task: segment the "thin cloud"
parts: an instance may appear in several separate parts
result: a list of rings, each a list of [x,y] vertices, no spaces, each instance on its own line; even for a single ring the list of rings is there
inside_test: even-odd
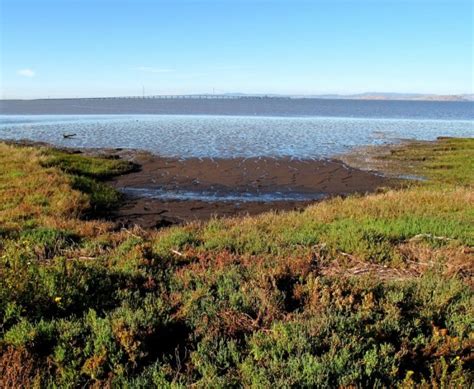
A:
[[[36,75],[35,71],[34,71],[31,69],[25,68],[27,69],[21,69],[17,71],[17,74],[24,77],[28,77],[31,78],[35,76]]]
[[[135,69],[142,72],[155,73],[165,73],[174,72],[174,69],[165,68],[151,67],[143,66],[142,66],[135,68]]]

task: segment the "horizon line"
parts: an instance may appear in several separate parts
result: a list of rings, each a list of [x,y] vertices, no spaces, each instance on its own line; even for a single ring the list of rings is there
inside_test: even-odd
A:
[[[405,99],[412,100],[436,100],[436,98],[449,101],[474,101],[474,93],[451,93],[447,94],[433,93],[407,92],[370,92],[348,93],[287,93],[244,93],[238,92],[216,93],[173,93],[130,95],[112,95],[90,96],[63,96],[59,97],[51,96],[24,98],[0,97],[0,101],[5,101],[18,100],[23,101],[46,100],[64,100],[87,99],[140,99],[181,98],[185,97],[192,98],[197,98],[201,96],[209,99],[223,97],[243,98],[248,97],[271,98],[293,98],[297,99],[314,98],[358,99],[375,100],[401,100]]]

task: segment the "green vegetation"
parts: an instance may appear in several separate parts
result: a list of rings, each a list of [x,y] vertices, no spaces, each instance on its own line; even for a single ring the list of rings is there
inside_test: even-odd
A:
[[[81,154],[68,152],[55,149],[45,149],[42,154],[47,157],[42,163],[43,166],[50,167],[57,167],[66,173],[98,179],[104,179],[129,172],[137,167],[132,163],[123,161],[117,158],[103,157],[84,156]]]
[[[427,142],[413,143],[392,149],[389,157],[379,158],[388,162],[392,167],[403,166],[404,172],[422,175],[430,179],[427,184],[437,185],[441,183],[458,185],[471,186],[474,181],[474,151],[472,139],[462,139],[444,138],[435,143]]]
[[[105,184],[97,180],[130,169],[115,160],[96,159],[41,149],[0,145],[0,387],[185,387],[324,387],[377,386],[461,388],[473,385],[472,347],[474,342],[473,273],[474,211],[473,190],[474,139],[443,139],[437,142],[395,148],[383,161],[394,169],[430,178],[396,190],[387,188],[374,195],[337,198],[308,207],[305,211],[220,220],[155,231],[115,230],[112,224],[95,220],[83,220]],[[94,180],[97,186],[77,185],[77,178]]]
[[[118,159],[94,157],[87,157],[77,154],[54,149],[47,149],[42,152],[47,157],[41,164],[46,167],[56,167],[67,174],[70,178],[72,188],[89,195],[90,209],[95,215],[103,214],[118,206],[121,200],[120,194],[112,188],[100,181],[109,178],[135,170],[137,166],[131,163],[123,161]]]

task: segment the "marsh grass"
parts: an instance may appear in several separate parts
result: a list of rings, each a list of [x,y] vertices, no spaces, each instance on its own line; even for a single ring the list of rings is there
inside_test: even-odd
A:
[[[472,352],[474,335],[473,288],[473,200],[472,139],[442,139],[437,142],[396,148],[382,163],[396,171],[425,176],[428,180],[370,195],[331,199],[314,205],[301,212],[270,213],[255,217],[213,220],[154,232],[138,229],[116,231],[111,223],[80,219],[95,203],[114,201],[104,194],[102,179],[127,170],[119,161],[97,159],[49,150],[0,145],[0,386],[5,387],[272,387],[443,387],[462,388],[472,386]]]
[[[47,157],[43,160],[42,165],[46,167],[57,167],[68,174],[80,176],[84,176],[96,179],[106,179],[118,175],[128,173],[137,169],[138,166],[130,162],[124,161],[117,158],[107,157],[103,157],[85,156],[79,153],[48,148],[42,150],[42,154]]]
[[[42,162],[42,166],[49,167],[55,167],[66,173],[70,177],[71,187],[87,195],[89,199],[89,213],[95,216],[102,216],[114,209],[119,205],[122,199],[121,194],[102,181],[115,176],[137,170],[138,166],[132,163],[118,159],[101,157],[85,156],[76,153],[48,148],[44,150],[42,154],[46,157]]]

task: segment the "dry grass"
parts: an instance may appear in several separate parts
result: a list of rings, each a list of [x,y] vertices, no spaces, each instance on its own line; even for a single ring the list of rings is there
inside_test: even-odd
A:
[[[7,230],[17,230],[29,225],[35,224],[48,226],[52,223],[65,223],[69,219],[78,217],[88,206],[88,201],[86,196],[78,191],[71,189],[70,180],[56,168],[45,168],[41,165],[45,158],[37,148],[20,148],[0,143],[0,197],[1,201],[0,212],[0,225]]]

